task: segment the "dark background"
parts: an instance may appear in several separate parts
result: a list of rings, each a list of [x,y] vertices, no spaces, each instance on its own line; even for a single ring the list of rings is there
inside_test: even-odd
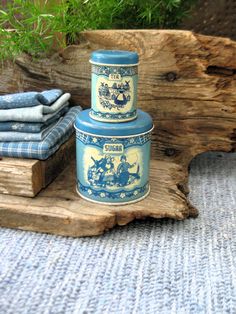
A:
[[[236,0],[208,0],[206,1],[202,0],[198,0],[192,12],[189,17],[184,20],[181,26],[182,29],[187,29],[192,30],[196,32],[208,35],[228,37],[232,39],[236,40]]]

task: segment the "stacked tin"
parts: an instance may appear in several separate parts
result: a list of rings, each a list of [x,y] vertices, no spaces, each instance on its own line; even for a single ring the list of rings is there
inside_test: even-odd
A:
[[[151,132],[153,128],[152,120],[149,114],[137,109],[138,58],[137,52],[110,50],[99,50],[92,53],[90,61],[92,65],[91,109],[82,111],[77,117],[75,125],[76,131],[77,181],[77,191],[80,196],[93,202],[116,205],[130,203],[138,201],[146,197],[150,191],[149,180],[149,172],[151,137]]]

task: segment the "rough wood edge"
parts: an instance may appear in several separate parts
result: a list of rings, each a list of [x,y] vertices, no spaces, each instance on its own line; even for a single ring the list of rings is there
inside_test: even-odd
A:
[[[117,225],[123,226],[136,219],[144,219],[149,217],[156,218],[170,218],[180,220],[197,215],[197,210],[192,207],[190,211],[185,193],[179,189],[179,182],[183,181],[185,175],[180,166],[173,163],[158,161],[152,161],[151,166],[151,193],[147,198],[139,202],[125,206],[108,206],[91,203],[82,199],[76,194],[75,187],[75,169],[73,163],[63,171],[54,182],[32,199],[23,197],[5,196],[0,196],[0,226],[40,232],[44,232],[59,235],[76,237],[87,236],[92,236],[101,234]]]
[[[71,160],[75,158],[75,137],[73,134],[53,155],[46,160],[27,159],[2,157],[0,161],[0,193],[6,194],[23,196],[28,197],[32,197],[36,196],[39,192],[49,184],[62,172]]]

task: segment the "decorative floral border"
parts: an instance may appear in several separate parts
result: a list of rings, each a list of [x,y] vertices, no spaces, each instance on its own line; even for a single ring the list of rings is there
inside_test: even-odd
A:
[[[116,138],[115,136],[111,138],[107,137],[101,137],[94,135],[94,136],[86,134],[81,131],[77,130],[76,134],[76,138],[84,144],[87,145],[98,146],[96,147],[102,148],[105,143],[121,143],[125,146],[123,147],[126,148],[134,146],[141,146],[151,140],[151,132],[145,134],[132,137]]]
[[[110,112],[104,113],[95,111],[92,109],[91,108],[90,113],[91,115],[97,117],[102,118],[108,120],[114,119],[115,120],[122,120],[131,118],[135,118],[137,114],[137,111],[135,110],[131,112],[123,113],[108,113]]]
[[[148,191],[149,187],[149,182],[147,182],[144,186],[140,187],[136,187],[136,188],[130,191],[121,190],[119,191],[114,191],[110,192],[103,189],[101,190],[96,190],[90,187],[85,186],[78,181],[77,183],[79,191],[87,193],[89,196],[93,196],[98,197],[105,199],[106,198],[115,200],[118,199],[122,199],[134,197],[139,198],[140,196],[138,195],[145,193],[145,191]]]
[[[107,77],[111,74],[120,74],[122,77],[127,76],[133,76],[138,74],[138,66],[125,67],[117,66],[106,66],[96,65],[92,65],[92,73],[99,75],[107,76]]]

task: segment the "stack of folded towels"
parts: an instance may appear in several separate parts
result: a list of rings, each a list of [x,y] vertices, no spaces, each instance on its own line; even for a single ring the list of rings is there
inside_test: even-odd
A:
[[[32,158],[44,160],[50,156],[71,136],[74,131],[74,124],[76,116],[81,110],[80,106],[69,108],[69,100],[71,95],[59,89],[53,89],[42,92],[27,92],[0,96],[0,156],[28,158]]]

